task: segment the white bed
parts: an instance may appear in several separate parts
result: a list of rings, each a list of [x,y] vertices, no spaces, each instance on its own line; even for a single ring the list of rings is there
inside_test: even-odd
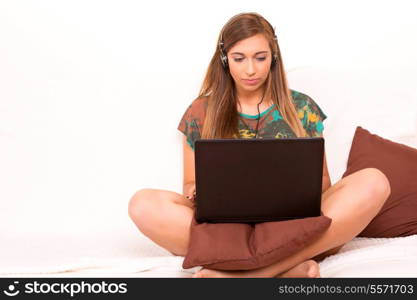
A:
[[[198,267],[187,270],[181,269],[183,257],[174,256],[142,235],[128,218],[127,211],[128,196],[125,196],[122,211],[121,222],[107,227],[109,211],[101,219],[99,214],[77,219],[77,229],[53,233],[49,231],[34,231],[14,230],[14,224],[18,224],[12,210],[4,209],[0,210],[0,218],[4,224],[0,229],[0,276],[5,277],[93,276],[110,277],[189,277]],[[329,171],[333,183],[340,179],[346,167],[346,163],[354,131],[357,125],[385,138],[412,146],[417,148],[417,93],[414,82],[417,77],[416,71],[388,70],[374,73],[363,70],[329,70],[313,68],[299,68],[294,70],[289,70],[289,81],[292,88],[310,95],[322,108],[329,118],[324,123],[325,127],[326,149]],[[406,237],[386,239],[356,238],[346,244],[338,254],[328,257],[320,263],[322,277],[417,277],[417,235]],[[19,150],[25,144],[10,144],[10,152]],[[177,131],[177,137],[171,147],[180,147],[181,135]],[[70,206],[62,208],[62,218],[72,212],[64,211]],[[58,224],[60,216],[51,216]],[[125,191],[125,195],[132,195],[134,191]],[[390,105],[390,99],[395,99],[395,105]],[[86,190],[86,186],[74,186],[77,188]],[[99,224],[93,229],[89,224],[95,223]],[[7,161],[1,161],[2,165],[7,167]],[[392,85],[393,80],[402,84]],[[9,197],[15,191],[10,189]],[[39,168],[36,164],[28,167]],[[59,209],[58,205],[49,209]],[[21,208],[15,207],[15,212]],[[143,188],[138,184],[137,189]],[[110,165],[116,170],[115,165]]]
[[[113,232],[98,234],[86,234],[54,236],[43,235],[35,236],[16,236],[2,239],[2,255],[0,259],[0,277],[191,277],[192,273],[199,268],[183,269],[182,265],[183,257],[173,255],[153,243],[133,229],[129,233]],[[344,246],[339,253],[328,257],[320,263],[321,277],[417,277],[417,235],[406,237],[384,239],[355,238]]]

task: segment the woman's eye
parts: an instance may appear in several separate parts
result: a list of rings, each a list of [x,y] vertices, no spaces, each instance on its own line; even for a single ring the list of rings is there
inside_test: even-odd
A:
[[[234,61],[237,62],[241,62],[244,58],[234,58]],[[256,58],[258,61],[263,61],[267,58],[265,57],[260,57]]]

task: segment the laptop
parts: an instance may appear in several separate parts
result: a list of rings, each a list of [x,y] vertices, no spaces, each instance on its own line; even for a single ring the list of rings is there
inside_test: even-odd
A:
[[[324,148],[324,137],[302,137],[296,138],[230,139],[200,139],[195,141],[195,177],[196,181],[195,212],[195,218],[197,222],[225,223],[253,223],[294,219],[321,216],[321,197]]]

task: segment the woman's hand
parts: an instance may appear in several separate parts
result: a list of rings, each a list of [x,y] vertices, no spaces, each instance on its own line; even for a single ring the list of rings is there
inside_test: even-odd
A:
[[[196,189],[195,182],[194,182],[184,185],[183,189],[183,193],[185,197],[189,202],[188,203],[191,208],[194,208],[195,206],[195,201],[194,203],[196,193]]]

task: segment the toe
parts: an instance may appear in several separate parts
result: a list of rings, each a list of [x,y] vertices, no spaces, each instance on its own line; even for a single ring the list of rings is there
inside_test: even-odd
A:
[[[309,262],[308,277],[315,278],[316,278],[320,276],[319,270],[319,266],[315,261],[311,261]]]

